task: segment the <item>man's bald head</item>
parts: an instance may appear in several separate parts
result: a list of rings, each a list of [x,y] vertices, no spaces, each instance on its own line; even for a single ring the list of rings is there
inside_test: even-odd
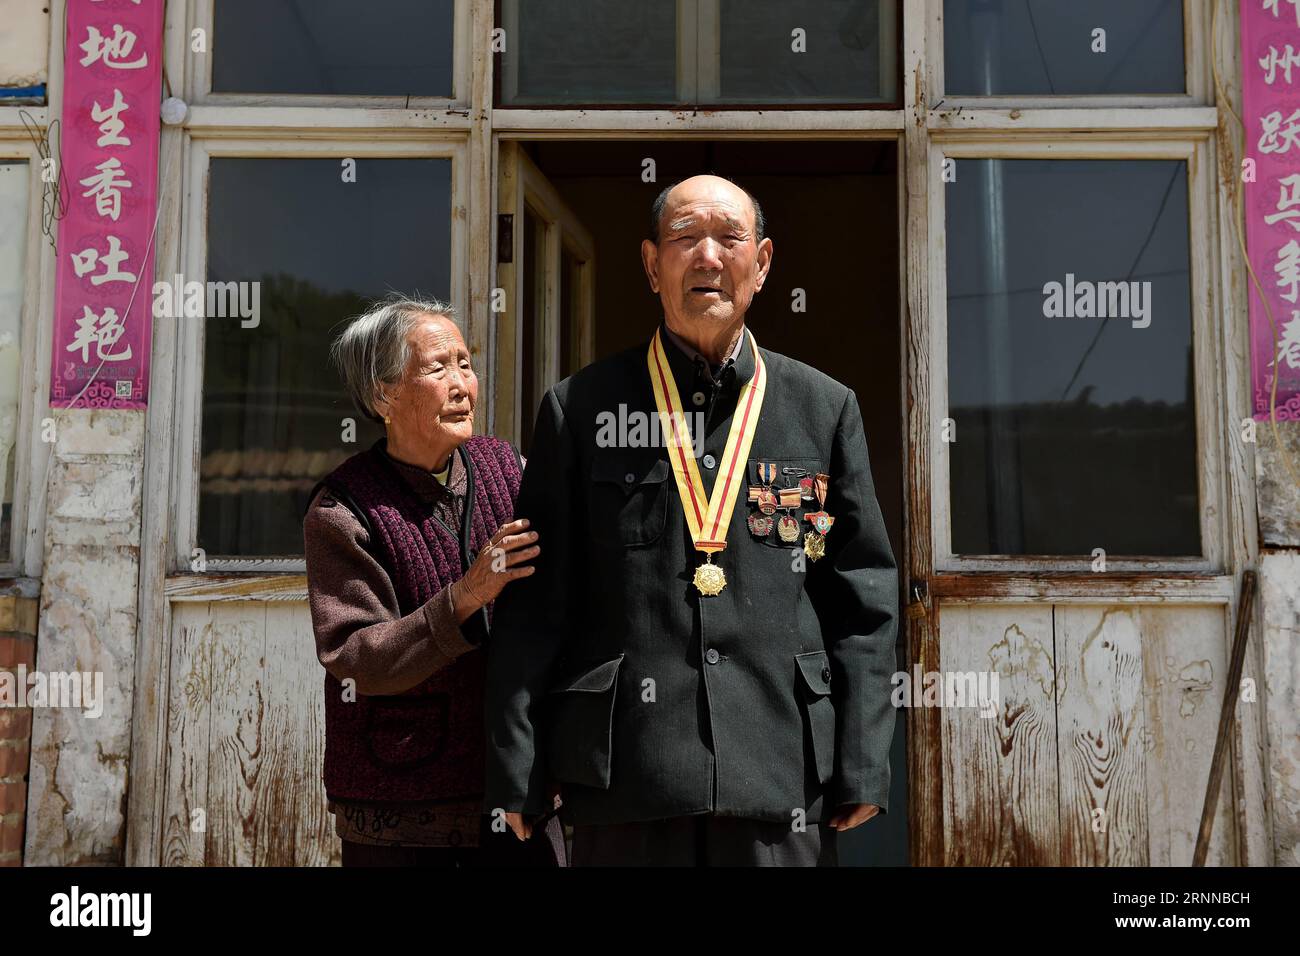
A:
[[[712,179],[727,183],[745,195],[753,209],[755,241],[761,243],[764,237],[765,222],[761,207],[756,198],[744,188],[724,177],[709,174],[680,179],[666,187],[658,194],[652,205],[650,228],[650,239],[658,245],[660,237],[662,220],[665,212],[669,207],[671,194],[677,187],[694,180]]]

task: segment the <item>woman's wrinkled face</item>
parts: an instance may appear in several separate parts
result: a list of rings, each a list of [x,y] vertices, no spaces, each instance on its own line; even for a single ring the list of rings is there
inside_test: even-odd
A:
[[[454,322],[444,316],[427,316],[413,327],[408,337],[411,354],[403,381],[391,394],[384,411],[391,420],[387,425],[391,445],[445,454],[473,436],[473,415],[478,395],[478,382],[461,332]]]

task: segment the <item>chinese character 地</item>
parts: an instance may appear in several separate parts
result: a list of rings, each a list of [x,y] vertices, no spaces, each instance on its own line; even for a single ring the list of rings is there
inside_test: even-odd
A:
[[[82,67],[90,66],[98,60],[103,62],[106,67],[117,69],[139,69],[147,66],[148,60],[147,53],[143,53],[132,62],[125,59],[131,55],[137,41],[136,33],[125,29],[119,24],[114,24],[112,36],[103,36],[95,26],[87,26],[87,39],[79,46],[86,54],[79,62]]]

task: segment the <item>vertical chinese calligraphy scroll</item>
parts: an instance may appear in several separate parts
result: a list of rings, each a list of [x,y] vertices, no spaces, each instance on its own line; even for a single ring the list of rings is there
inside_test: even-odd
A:
[[[1252,366],[1252,409],[1255,419],[1268,419],[1275,404],[1277,419],[1300,420],[1300,0],[1241,0],[1243,118],[1247,159],[1254,161],[1253,176],[1248,169],[1244,178],[1244,215],[1249,259],[1265,297],[1251,283],[1249,313]]]
[[[54,333],[52,349],[51,406],[143,408],[147,400],[151,341],[153,265],[157,201],[163,0],[67,0],[60,176],[68,199],[67,211],[58,228]]]

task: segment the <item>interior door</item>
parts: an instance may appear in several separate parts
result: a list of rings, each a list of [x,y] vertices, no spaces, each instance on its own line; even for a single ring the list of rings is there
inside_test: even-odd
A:
[[[515,441],[526,456],[538,405],[547,388],[592,361],[595,278],[595,254],[592,236],[518,142],[501,141],[498,166],[497,287],[500,291],[494,296],[493,435]]]

